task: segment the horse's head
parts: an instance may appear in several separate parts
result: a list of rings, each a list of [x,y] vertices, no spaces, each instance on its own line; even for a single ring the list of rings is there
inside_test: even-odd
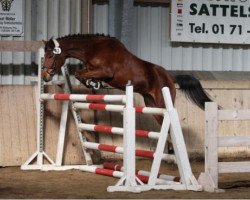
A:
[[[45,52],[43,65],[42,70],[42,76],[43,80],[47,82],[52,80],[53,76],[59,71],[65,62],[66,57],[62,51],[62,50],[58,41],[54,39],[50,39],[49,41],[44,42],[45,44]]]

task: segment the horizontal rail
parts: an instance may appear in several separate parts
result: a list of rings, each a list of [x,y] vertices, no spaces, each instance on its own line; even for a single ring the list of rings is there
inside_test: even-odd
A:
[[[43,165],[44,166],[40,169],[43,171],[48,171],[53,170],[58,171],[75,169],[91,173],[93,173],[106,176],[117,178],[121,178],[124,174],[124,172],[105,168],[101,165],[94,165],[90,166],[86,165],[65,165],[65,166]],[[176,182],[174,181],[157,178],[156,181],[157,184],[162,185],[172,184],[179,185],[180,183],[181,182]],[[137,174],[137,178],[139,178],[142,182],[147,183],[149,179],[149,177],[145,175],[141,175]]]
[[[250,120],[250,111],[249,109],[247,110],[218,110],[218,120],[224,121],[223,120],[227,121],[231,120],[235,121],[240,120]]]
[[[59,94],[53,94],[43,93],[45,94],[41,94],[40,97],[41,100],[63,100],[80,101],[94,101],[111,102],[121,102],[125,103],[126,96],[124,95],[91,95],[73,94],[65,94],[67,93]]]
[[[118,165],[114,163],[108,162],[104,162],[103,164],[103,168],[108,169],[114,170],[117,171],[124,171],[124,167],[120,165]],[[166,180],[169,181],[180,182],[180,177],[176,176],[167,175],[163,174],[159,174],[156,176],[160,179]],[[140,175],[148,177],[150,176],[150,172],[142,170],[136,170],[136,175]]]
[[[90,165],[92,166],[84,165],[66,165],[62,166],[46,165],[42,165],[44,166],[40,169],[43,171],[48,171],[52,170],[57,171],[62,171],[75,169],[87,172],[116,178],[120,178],[123,177],[124,173],[123,171],[118,171],[110,169],[105,168],[103,165]],[[165,179],[162,179],[158,177],[156,180],[156,184],[161,185],[169,185],[180,186],[182,190],[184,189],[180,182],[178,181],[173,181]],[[150,176],[144,175],[136,174],[136,177],[142,181],[144,183],[148,183],[149,177]]]
[[[102,110],[116,112],[122,112],[125,106],[124,105],[120,105],[104,104],[86,103],[80,103],[76,102],[75,104],[74,102],[74,108],[79,109],[85,109],[98,110]],[[135,111],[138,113],[148,114],[159,115],[163,115],[166,110],[165,108],[161,108],[147,107],[135,107]]]
[[[97,174],[113,177],[117,178],[121,178],[124,174],[124,172],[123,171],[119,171],[111,169],[108,169],[103,166],[84,166],[80,168],[80,170]],[[157,184],[165,185],[166,184],[180,184],[179,182],[157,178],[156,181]],[[138,178],[144,183],[148,183],[149,177],[150,176],[144,175],[136,174],[137,178]]]
[[[90,124],[80,123],[78,126],[78,127],[80,130],[93,131],[106,133],[113,134],[123,135],[124,131],[124,129],[119,127],[115,127],[109,126],[100,125]],[[144,137],[154,139],[158,139],[160,134],[159,132],[155,132],[142,130],[135,130],[135,132],[136,136],[140,137]]]
[[[243,161],[241,162],[219,162],[218,165],[219,169],[219,173],[239,173],[250,172],[250,162]]]
[[[100,150],[105,151],[112,152],[120,154],[123,154],[123,147],[118,147],[118,146],[102,144],[89,142],[84,142],[84,147],[87,148],[96,150]],[[156,152],[144,150],[135,150],[135,152],[136,156],[153,159],[154,157],[154,153]],[[176,164],[176,159],[174,155],[167,154],[163,154],[162,160],[175,162]]]
[[[227,136],[223,137],[219,137],[218,140],[218,147],[237,147],[246,146],[250,146],[250,136]]]

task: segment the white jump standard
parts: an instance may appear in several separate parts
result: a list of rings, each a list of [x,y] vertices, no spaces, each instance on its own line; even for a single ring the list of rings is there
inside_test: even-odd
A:
[[[62,72],[65,79],[65,85],[64,87],[65,93],[61,94],[45,94],[43,90],[43,82],[41,79],[41,62],[39,63],[38,96],[38,106],[37,151],[21,168],[27,170],[31,169],[48,170],[59,170],[78,169],[83,171],[112,176],[121,178],[116,185],[107,187],[109,192],[120,191],[136,192],[147,191],[153,189],[162,189],[185,190],[201,191],[202,187],[197,181],[192,173],[181,128],[177,111],[173,106],[171,96],[168,88],[163,88],[162,91],[166,107],[165,108],[134,107],[133,100],[133,86],[126,85],[126,95],[95,95],[71,94],[72,90],[66,66],[62,68]],[[43,120],[44,115],[43,108],[44,102],[48,100],[62,100],[63,104],[59,134],[56,162],[53,162],[43,151]],[[66,123],[69,105],[70,107],[77,127],[77,131],[82,147],[83,152],[87,165],[63,165],[62,161],[64,150]],[[82,109],[87,109],[102,110],[110,112],[119,112],[123,113],[123,127],[114,127],[102,125],[82,123],[78,112]],[[105,169],[105,165],[101,166],[92,165],[92,158],[86,149],[95,149],[120,153],[123,153],[123,172],[110,169]],[[84,130],[103,131],[112,134],[123,135],[123,147],[119,147],[111,145],[95,143],[87,141],[83,133]],[[159,115],[163,116],[163,123],[159,133],[151,131],[135,130],[135,113]],[[180,181],[164,179],[165,175],[159,175],[159,171],[162,160],[176,160],[180,176]],[[155,152],[144,150],[135,150],[135,144],[136,136],[157,140],[157,146]],[[146,172],[142,170],[137,171],[135,165],[135,156],[142,156],[153,160],[150,172]],[[166,154],[165,155],[164,150],[170,128],[170,133],[174,148],[175,156]],[[117,102],[121,103],[124,105],[101,104],[95,102],[99,101],[108,103]],[[50,161],[49,165],[42,162],[43,156]],[[37,156],[37,163],[31,163]]]

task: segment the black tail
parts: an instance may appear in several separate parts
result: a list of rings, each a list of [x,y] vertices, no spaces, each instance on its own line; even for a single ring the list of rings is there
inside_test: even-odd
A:
[[[199,80],[192,76],[188,75],[176,75],[175,77],[175,81],[179,86],[181,91],[183,91],[188,99],[189,99],[203,110],[205,109],[205,102],[210,102],[212,101],[206,92],[205,92],[200,83]]]

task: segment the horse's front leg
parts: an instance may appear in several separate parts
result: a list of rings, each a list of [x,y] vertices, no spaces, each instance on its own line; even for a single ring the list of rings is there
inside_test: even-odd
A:
[[[92,88],[91,87],[88,83],[89,82],[87,81],[91,79],[88,79],[80,75],[83,70],[86,70],[86,68],[85,68],[81,70],[77,70],[75,73],[75,78],[84,85],[88,88]]]
[[[104,81],[109,79],[113,77],[113,74],[111,70],[108,70],[111,68],[101,67],[94,67],[89,64],[87,64],[86,68],[85,68],[81,70],[76,71],[75,76],[78,80],[86,86],[89,87],[96,87],[97,85],[101,86],[100,83],[101,85],[100,81]]]

